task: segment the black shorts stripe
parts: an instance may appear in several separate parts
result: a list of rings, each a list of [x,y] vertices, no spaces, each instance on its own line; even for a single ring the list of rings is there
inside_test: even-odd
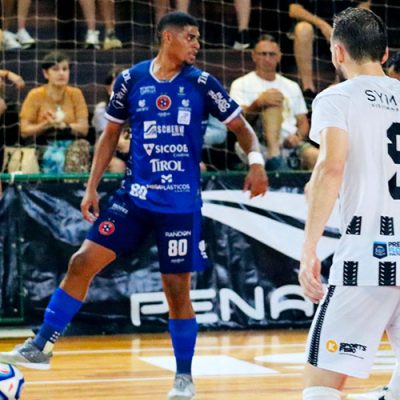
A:
[[[333,296],[336,286],[328,286],[328,292],[323,303],[320,308],[319,314],[314,318],[316,318],[314,328],[313,330],[309,348],[308,363],[314,366],[318,366],[318,360],[320,341],[322,327],[323,323],[327,310],[330,301]]]

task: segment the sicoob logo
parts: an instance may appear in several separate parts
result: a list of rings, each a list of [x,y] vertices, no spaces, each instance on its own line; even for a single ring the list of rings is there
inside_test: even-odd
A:
[[[172,102],[169,96],[165,95],[160,95],[156,100],[156,105],[159,110],[164,111],[168,110],[170,107]]]
[[[113,234],[115,230],[115,225],[110,221],[103,221],[99,226],[99,228],[98,229],[100,234],[108,236],[109,235]]]

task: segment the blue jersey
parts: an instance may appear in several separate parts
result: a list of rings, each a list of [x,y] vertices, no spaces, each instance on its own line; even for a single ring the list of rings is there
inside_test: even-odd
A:
[[[130,159],[122,185],[122,189],[127,192],[134,203],[138,206],[153,211],[171,213],[184,213],[198,211],[201,207],[200,180],[200,163],[203,138],[210,113],[224,123],[228,123],[240,114],[241,108],[232,100],[218,81],[207,73],[192,66],[184,66],[182,70],[169,81],[160,81],[152,73],[153,61],[148,60],[140,63],[122,72],[116,81],[106,114],[108,120],[122,124],[129,119],[131,130]]]

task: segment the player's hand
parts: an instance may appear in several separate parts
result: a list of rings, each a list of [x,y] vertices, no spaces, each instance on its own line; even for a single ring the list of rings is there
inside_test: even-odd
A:
[[[85,220],[86,220],[91,223],[95,222],[99,215],[99,198],[98,194],[95,190],[91,190],[87,189],[81,203],[81,212]]]
[[[257,99],[257,103],[258,107],[262,108],[265,107],[281,107],[283,104],[284,97],[282,93],[277,89],[268,89],[260,94],[260,95]]]
[[[249,169],[249,171],[245,179],[244,184],[243,191],[250,191],[250,198],[252,198],[260,195],[264,195],[268,189],[268,178],[265,171],[263,164],[252,164]]]
[[[318,303],[323,298],[324,294],[323,284],[322,286],[320,271],[321,273],[321,264],[318,258],[314,249],[309,249],[305,248],[303,251],[301,260],[300,264],[299,279],[300,284],[303,290],[306,297],[310,299],[314,303]]]

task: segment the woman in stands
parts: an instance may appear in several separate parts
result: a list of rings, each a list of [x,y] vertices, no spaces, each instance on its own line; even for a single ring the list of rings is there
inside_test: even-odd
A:
[[[88,135],[88,108],[80,88],[69,86],[70,70],[68,57],[60,52],[54,51],[47,54],[42,61],[42,71],[47,84],[31,90],[23,102],[20,114],[21,134],[23,138],[32,138],[34,142],[39,148],[41,170],[46,173],[79,172],[86,172],[89,168],[89,143],[85,140],[79,139]]]

